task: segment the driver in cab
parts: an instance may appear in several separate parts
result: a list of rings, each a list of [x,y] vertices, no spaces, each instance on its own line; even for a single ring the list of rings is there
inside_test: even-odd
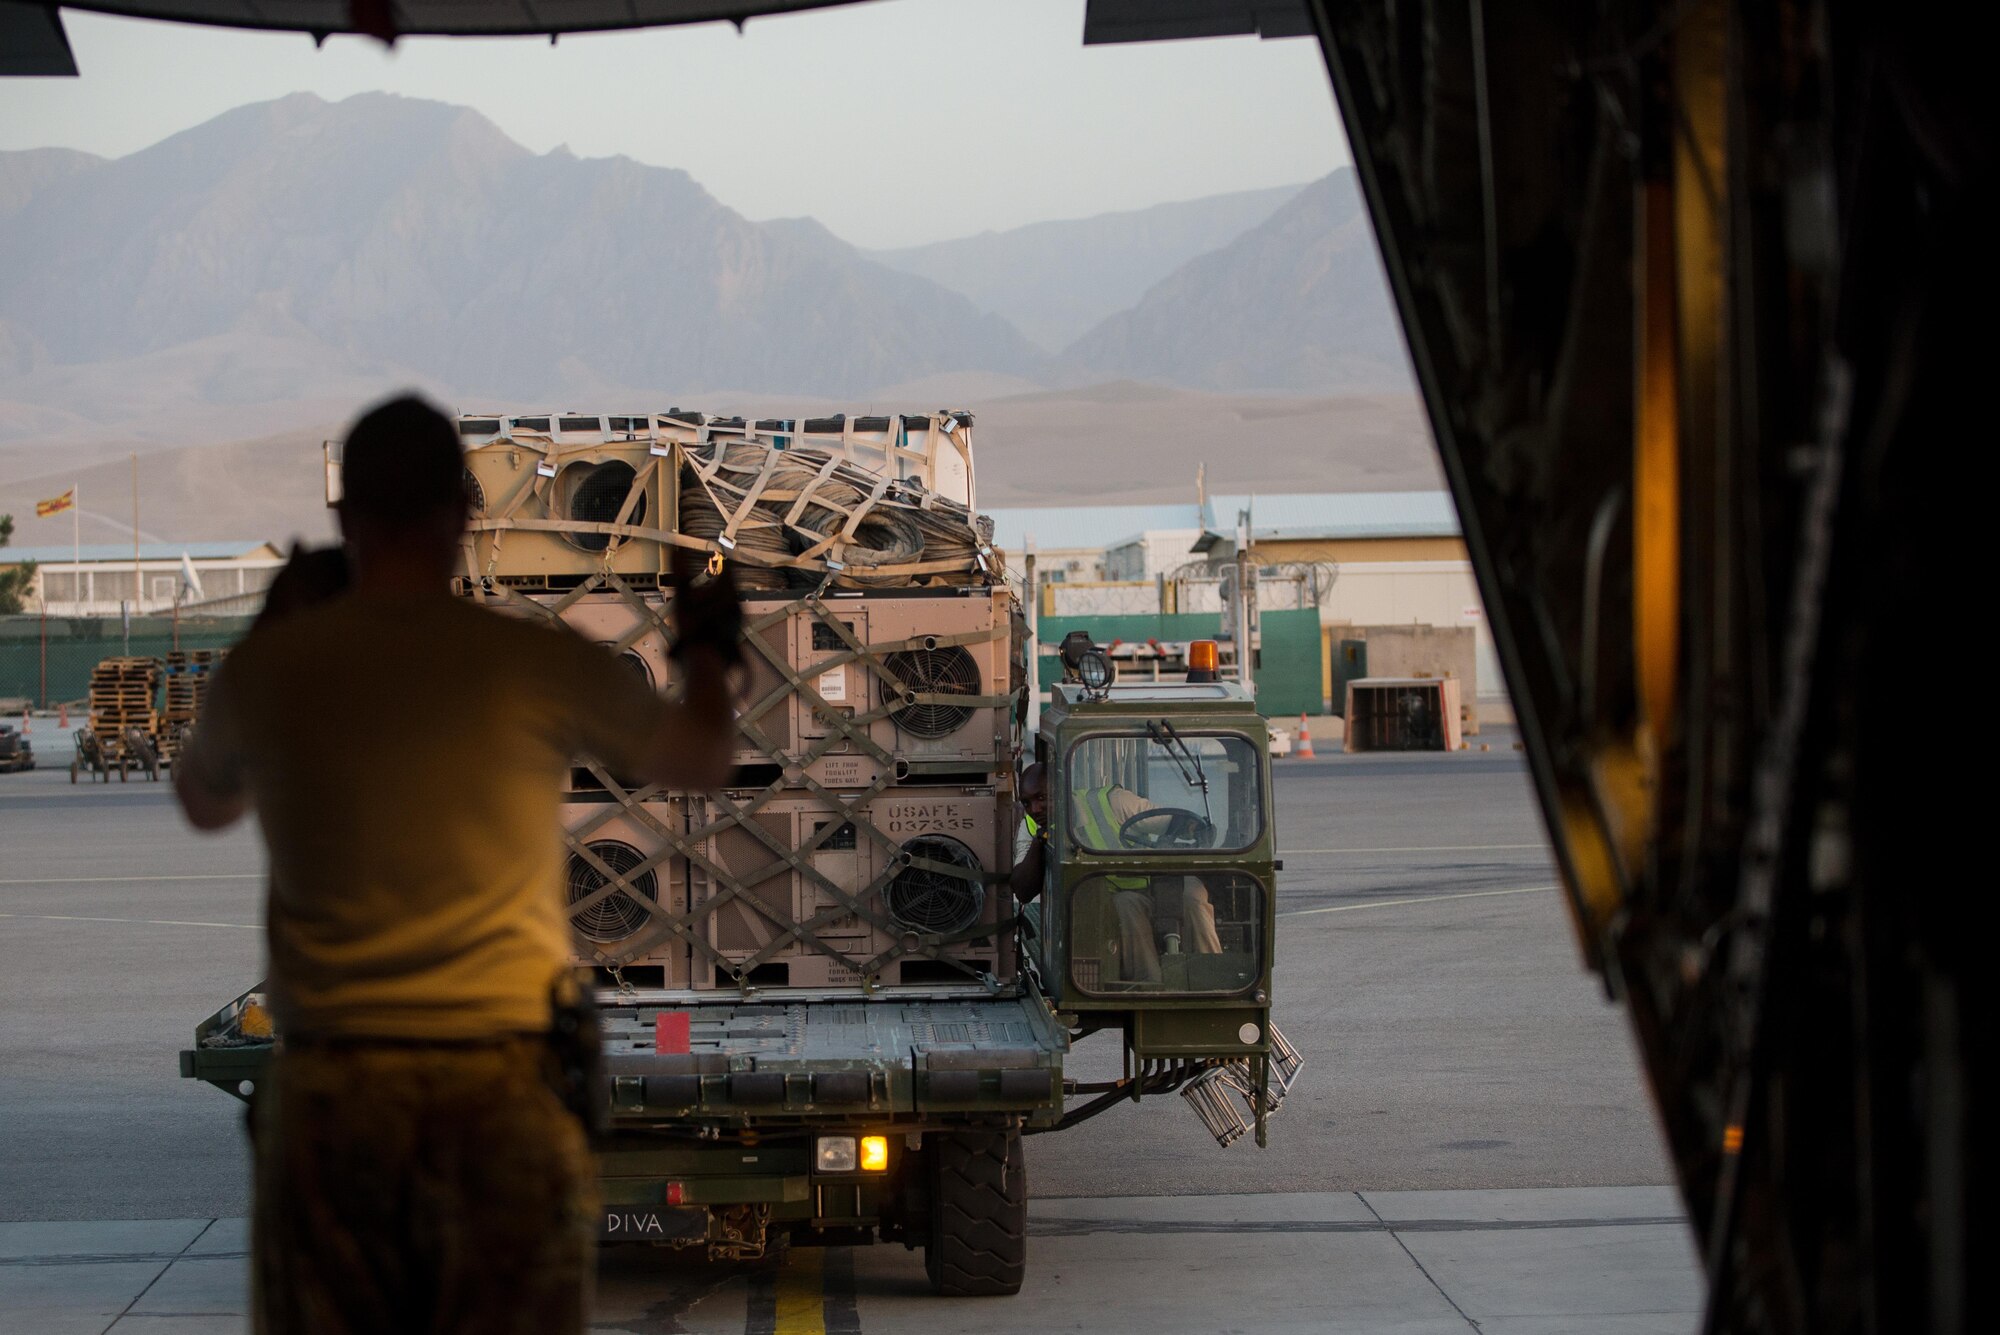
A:
[[[1223,952],[1208,891],[1197,877],[1116,875],[1108,877],[1117,925],[1118,979],[1125,982],[1159,984],[1162,980],[1160,953],[1218,954]],[[1162,807],[1130,789],[1116,784],[1074,791],[1070,812],[1080,841],[1086,847],[1102,851],[1153,846],[1143,833],[1125,833],[1135,817]],[[1017,899],[1028,902],[1041,892],[1046,868],[1047,775],[1044,764],[1036,761],[1021,773],[1018,790],[1024,813],[1025,848],[1018,846],[1012,884]]]

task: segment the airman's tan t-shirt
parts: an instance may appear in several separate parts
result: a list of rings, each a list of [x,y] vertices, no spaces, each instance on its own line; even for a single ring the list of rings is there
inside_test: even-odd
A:
[[[566,963],[568,935],[561,895],[559,781],[575,755],[592,755],[618,773],[641,769],[646,744],[662,725],[663,700],[611,655],[568,632],[505,617],[443,594],[389,598],[354,593],[256,632],[234,651],[216,677],[186,762],[224,783],[239,775],[254,804],[270,853],[267,923],[270,999],[281,1033],[464,1040],[547,1028],[551,983]]]

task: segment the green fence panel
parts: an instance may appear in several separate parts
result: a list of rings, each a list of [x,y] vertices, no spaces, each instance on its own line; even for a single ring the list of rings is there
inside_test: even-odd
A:
[[[252,617],[183,617],[177,631],[172,617],[138,617],[131,619],[129,635],[121,619],[0,615],[0,699],[26,701],[45,707],[87,700],[90,675],[98,663],[107,657],[134,656],[165,658],[170,651],[221,648],[233,646],[248,630]]]
[[[1269,718],[1319,712],[1322,706],[1321,636],[1318,609],[1263,611],[1261,615],[1262,647],[1255,674],[1259,711]],[[1172,642],[1216,637],[1219,618],[1215,613],[1139,614],[1135,615],[1041,617],[1038,629],[1041,644],[1054,647],[1072,630],[1085,630],[1099,645],[1155,639]],[[1038,680],[1044,690],[1062,678],[1060,660],[1046,655],[1038,659]]]
[[[1318,608],[1266,611],[1260,614],[1262,641],[1259,665],[1256,672],[1259,711],[1267,717],[1320,713],[1323,706],[1322,683],[1322,636]]]

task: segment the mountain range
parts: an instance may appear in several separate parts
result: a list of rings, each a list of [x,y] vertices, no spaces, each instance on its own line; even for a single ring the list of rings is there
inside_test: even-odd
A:
[[[1034,370],[1041,358],[1016,329],[934,284],[875,265],[853,250],[802,246],[723,207],[684,173],[619,158],[589,160],[525,151],[476,112],[443,104],[368,93],[331,105],[307,94],[241,108],[116,161],[0,167],[0,198],[25,194],[0,226],[0,252],[19,259],[0,270],[0,318],[10,330],[9,368],[17,378],[57,366],[137,362],[171,348],[243,335],[260,347],[294,347],[333,370],[417,378],[473,400],[529,401],[615,386],[746,387],[843,394],[946,369]],[[250,384],[213,385],[209,398],[281,392],[252,363]],[[284,379],[292,369],[281,355],[272,368]]]
[[[1408,388],[1411,383],[1405,349],[1354,173],[1347,168],[1309,185],[1261,223],[1224,247],[1194,258],[1152,287],[1136,305],[1101,322],[1068,347],[1063,357],[1073,370],[1130,376],[1216,391]]]
[[[1137,303],[1155,283],[1196,257],[1226,246],[1265,220],[1301,191],[1299,186],[1218,195],[1081,219],[1050,221],[905,249],[873,251],[869,257],[884,265],[928,278],[1005,318],[1045,352],[1058,353],[1103,320]]]
[[[244,441],[205,466],[324,434],[385,389],[412,385],[462,409],[578,407],[779,412],[783,403],[861,409],[984,406],[1026,439],[1038,413],[1069,412],[1076,430],[1043,438],[1092,440],[1122,421],[1188,437],[1170,444],[1176,495],[1193,461],[1237,446],[1239,424],[1276,420],[1360,423],[1354,478],[1408,480],[1431,469],[1419,415],[1393,404],[1409,392],[1401,340],[1350,169],[1302,186],[1230,194],[887,251],[862,251],[808,217],[753,222],[715,199],[684,172],[629,160],[529,152],[471,109],[372,92],[331,104],[307,93],[242,107],[120,159],[53,148],[0,153],[0,485],[139,453]],[[1071,488],[1071,494],[1135,495],[1167,484],[1151,476]],[[178,457],[172,472],[193,487],[202,467]],[[1041,496],[1048,480],[1022,476],[1019,500]],[[985,456],[987,487],[1012,485]],[[1068,463],[1023,444],[1042,466]],[[1339,395],[1372,396],[1350,413]]]

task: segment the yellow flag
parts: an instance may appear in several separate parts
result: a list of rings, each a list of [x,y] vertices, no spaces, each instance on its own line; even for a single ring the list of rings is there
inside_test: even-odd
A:
[[[36,514],[38,518],[44,518],[59,514],[74,507],[77,491],[73,488],[52,499],[38,501],[36,505]]]

